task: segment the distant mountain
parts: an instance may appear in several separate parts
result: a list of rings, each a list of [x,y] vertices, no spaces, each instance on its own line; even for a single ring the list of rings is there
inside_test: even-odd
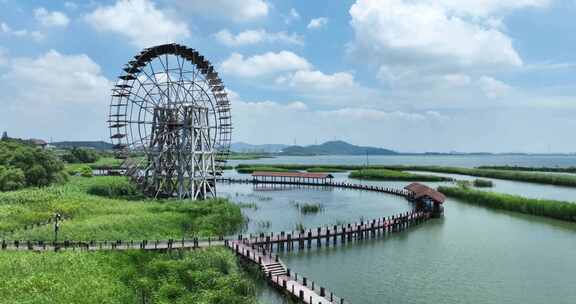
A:
[[[281,153],[283,155],[367,155],[365,154],[374,155],[394,155],[399,154],[395,151],[376,147],[359,146],[353,145],[343,141],[330,141],[319,145],[301,146],[290,146],[283,149]]]
[[[110,143],[102,141],[63,141],[61,142],[56,142],[49,144],[51,145],[61,149],[68,148],[68,149],[75,148],[92,148],[98,150],[111,150],[114,146]]]
[[[277,144],[267,144],[255,145],[242,142],[236,142],[231,144],[231,151],[239,153],[277,153],[281,152],[285,148],[289,145]]]

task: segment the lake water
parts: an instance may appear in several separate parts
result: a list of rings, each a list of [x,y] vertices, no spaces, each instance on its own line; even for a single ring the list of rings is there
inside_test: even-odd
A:
[[[534,156],[520,155],[494,155],[472,156],[419,155],[417,156],[410,155],[388,156],[369,156],[368,159],[364,156],[332,156],[285,156],[253,160],[229,161],[233,165],[240,163],[289,164],[338,164],[363,165],[367,163],[372,164],[397,165],[435,165],[446,166],[473,167],[487,165],[505,165],[526,166],[565,167],[576,166],[576,155],[538,155]]]
[[[445,202],[445,216],[399,234],[358,244],[301,252],[283,253],[282,258],[291,269],[316,281],[353,303],[576,303],[576,224],[538,217],[488,209],[449,199]],[[243,210],[251,219],[247,232],[292,230],[297,223],[308,227],[354,221],[390,215],[407,210],[410,206],[403,198],[353,190],[331,189],[289,189],[260,191],[251,185],[219,185],[219,192],[239,202],[254,202],[259,208]],[[412,157],[389,156],[377,158],[385,164],[431,164],[474,167],[478,165],[503,164],[538,166],[571,166],[576,164],[576,157],[519,157],[513,162],[504,162],[508,157],[476,157],[464,158],[426,156],[423,161]],[[576,189],[497,180],[492,190],[538,197],[576,201]],[[258,160],[259,163],[326,163],[339,164],[362,163],[361,157],[322,157],[306,158],[298,157]],[[324,209],[320,214],[302,215],[294,205],[295,201],[321,203]],[[285,303],[284,299],[271,289],[263,288],[259,299],[261,303]],[[405,182],[372,182],[366,183],[403,188]],[[346,173],[336,173],[336,179],[346,180]],[[427,183],[432,187],[446,183]],[[268,221],[270,226],[261,224]]]

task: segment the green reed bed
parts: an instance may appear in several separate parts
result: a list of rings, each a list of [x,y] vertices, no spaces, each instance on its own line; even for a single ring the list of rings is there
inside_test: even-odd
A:
[[[576,187],[576,176],[547,174],[543,173],[525,172],[505,170],[481,169],[437,166],[395,166],[393,167],[399,170],[424,171],[443,173],[468,175],[472,176],[488,178],[493,178],[542,184],[556,185],[561,186]]]
[[[349,175],[350,178],[359,179],[379,180],[390,181],[424,181],[435,182],[448,181],[453,180],[445,177],[437,176],[420,174],[416,174],[393,170],[383,169],[361,169],[363,170],[352,171]]]
[[[136,251],[120,252],[48,252],[40,254],[31,252],[0,252],[0,291],[2,303],[164,303],[255,303],[255,285],[241,270],[233,253],[223,248],[213,248],[206,250],[187,252],[174,251],[170,253],[140,252]]]
[[[520,196],[475,190],[464,187],[446,187],[442,186],[437,189],[449,197],[456,198],[464,202],[487,207],[523,213],[532,215],[548,217],[566,221],[576,222],[576,204],[568,202],[551,200],[526,198]]]
[[[312,168],[306,169],[307,172],[314,173],[333,173],[346,172],[349,170],[339,168],[325,167],[314,167]]]
[[[73,177],[69,183],[65,185],[0,193],[0,236],[9,239],[22,239],[49,240],[53,238],[53,228],[49,225],[26,230],[20,228],[35,223],[44,222],[55,213],[60,213],[67,219],[61,226],[60,239],[86,240],[147,239],[162,239],[201,236],[215,236],[235,233],[243,224],[244,220],[239,206],[227,200],[219,199],[200,201],[187,201],[167,200],[161,201],[142,199],[137,200],[129,193],[114,190],[111,197],[92,195],[88,193],[96,185],[120,184],[125,185],[124,177],[97,177],[89,178]],[[107,191],[98,194],[109,195]]]
[[[473,182],[474,187],[483,188],[488,188],[493,187],[493,183],[491,180],[479,179],[475,179]]]
[[[294,170],[291,170],[277,167],[269,166],[263,167],[265,166],[256,166],[254,167],[236,167],[236,171],[239,173],[248,174],[250,174],[256,171],[275,172],[289,172]]]
[[[517,166],[510,166],[507,165],[503,166],[480,166],[476,168],[480,169],[484,169],[503,170],[515,171],[536,172],[542,172],[563,173],[576,173],[576,167],[570,166],[572,167],[563,167],[565,168],[557,167],[539,167]]]

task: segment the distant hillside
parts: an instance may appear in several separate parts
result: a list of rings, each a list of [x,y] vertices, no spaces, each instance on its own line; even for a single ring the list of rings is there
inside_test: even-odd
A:
[[[293,146],[287,147],[282,150],[282,155],[367,155],[365,154],[374,155],[394,155],[399,154],[395,151],[374,147],[356,146],[343,141],[330,141],[319,145],[301,146]]]
[[[114,146],[110,143],[109,143],[102,141],[65,141],[61,142],[57,142],[51,143],[51,145],[61,149],[68,148],[81,148],[79,147],[86,148],[92,148],[98,150],[111,150]]]
[[[281,152],[285,148],[289,145],[277,144],[269,144],[255,145],[242,142],[236,142],[231,144],[231,151],[239,153],[277,153]]]

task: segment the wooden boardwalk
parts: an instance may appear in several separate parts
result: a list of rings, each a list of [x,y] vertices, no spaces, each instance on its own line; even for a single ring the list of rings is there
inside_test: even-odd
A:
[[[290,271],[273,251],[310,249],[314,242],[318,248],[322,246],[322,241],[327,246],[340,244],[388,235],[388,234],[402,231],[410,227],[424,222],[430,218],[430,214],[426,212],[411,211],[394,216],[381,218],[365,222],[329,227],[321,227],[304,231],[265,235],[244,237],[240,235],[237,240],[227,242],[227,246],[234,250],[236,254],[253,263],[258,265],[270,284],[283,292],[304,303],[314,304],[319,303],[346,303],[343,299],[336,296],[331,292],[305,277]]]
[[[253,246],[241,241],[233,241],[228,243],[229,247],[236,252],[236,254],[249,261],[258,265],[266,277],[268,282],[278,289],[303,303],[312,304],[347,303],[343,299],[336,296],[331,292],[302,276],[298,277],[298,274],[291,272],[278,257],[258,247]]]
[[[242,235],[238,236],[238,240],[261,247],[269,251],[289,251],[297,249],[310,249],[314,242],[316,247],[322,247],[324,242],[324,246],[335,245],[339,243],[343,244],[354,241],[377,237],[383,235],[404,230],[409,227],[423,222],[430,218],[430,213],[413,210],[393,216],[380,218],[346,225],[336,225],[329,227],[321,227],[306,230],[265,234],[261,234],[256,236],[251,235],[247,236]]]
[[[241,183],[258,185],[262,184],[279,185],[311,186],[314,187],[329,187],[370,191],[389,194],[401,196],[408,198],[411,198],[412,193],[404,189],[401,189],[389,187],[384,187],[372,185],[367,185],[344,182],[327,181],[323,182],[299,181],[261,181],[245,178],[221,178],[217,181],[231,183]]]

